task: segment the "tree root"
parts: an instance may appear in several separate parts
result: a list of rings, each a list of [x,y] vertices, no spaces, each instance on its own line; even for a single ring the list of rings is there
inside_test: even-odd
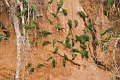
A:
[[[80,64],[75,62],[72,60],[68,58],[67,61],[68,61],[77,66],[82,66]],[[56,53],[61,57],[65,57],[59,53]],[[55,53],[51,51],[49,51],[52,53]]]

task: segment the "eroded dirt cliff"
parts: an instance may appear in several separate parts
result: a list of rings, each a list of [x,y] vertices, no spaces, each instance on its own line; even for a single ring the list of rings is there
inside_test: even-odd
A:
[[[69,29],[68,24],[67,26],[68,19],[72,19],[73,20],[77,19],[79,23],[78,27],[77,28],[73,28],[73,37],[75,37],[75,35],[83,34],[83,30],[85,26],[84,23],[83,19],[79,17],[76,13],[81,10],[85,12],[88,16],[94,23],[95,28],[96,32],[94,35],[99,41],[102,38],[99,33],[109,27],[110,23],[106,16],[104,15],[103,11],[103,7],[100,1],[98,0],[65,0],[63,7],[67,9],[68,11],[68,16],[66,17],[60,14],[59,16],[60,16],[58,20],[63,27],[64,28],[63,32],[60,32],[56,31],[55,27],[57,27],[55,25],[51,26],[48,21],[47,18],[48,18],[52,19],[56,24],[56,21],[52,15],[51,16],[50,12],[55,12],[56,10],[56,6],[57,0],[52,3],[54,4],[50,5],[47,5],[47,2],[44,0],[36,0],[32,2],[35,2],[37,6],[37,14],[36,12],[38,26],[39,30],[38,31],[46,30],[55,34],[54,37],[50,35],[44,38],[39,38],[37,47],[33,46],[32,45],[29,51],[29,61],[32,65],[32,67],[36,67],[39,63],[46,65],[45,66],[39,69],[35,69],[35,73],[28,75],[25,70],[25,54],[23,50],[21,50],[21,64],[22,62],[20,73],[20,80],[24,79],[27,80],[108,80],[111,78],[112,74],[111,72],[113,60],[113,52],[112,52],[115,41],[111,42],[110,45],[111,43],[110,51],[106,53],[105,53],[100,50],[100,46],[96,46],[92,45],[92,41],[88,43],[89,50],[89,54],[90,58],[88,60],[84,59],[83,60],[79,54],[78,57],[73,61],[77,63],[81,66],[78,66],[68,61],[65,67],[63,67],[62,62],[62,57],[59,55],[54,55],[50,52],[53,51],[52,44],[42,47],[42,44],[44,40],[48,40],[52,42],[53,39],[56,38],[56,41],[65,39],[66,36]],[[10,32],[10,38],[9,40],[1,41],[0,44],[0,79],[10,79],[14,78],[16,65],[17,61],[16,56],[17,56],[16,51],[16,45],[14,29],[8,18],[8,17],[7,13],[1,11],[0,16],[0,22],[1,20]],[[59,52],[62,56],[65,53],[71,58],[70,50],[65,48],[62,44],[57,43],[56,46],[59,46]],[[47,60],[49,56],[54,56],[54,57],[57,62],[57,64],[55,68],[53,68],[51,62],[47,62],[46,60]],[[79,43],[75,45],[79,47]],[[118,58],[117,62],[119,60],[119,56]],[[97,58],[97,63],[96,60],[96,59],[93,58]],[[101,62],[101,64],[98,63]]]

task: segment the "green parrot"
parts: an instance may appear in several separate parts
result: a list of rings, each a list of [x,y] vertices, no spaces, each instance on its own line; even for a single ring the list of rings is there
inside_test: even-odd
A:
[[[84,22],[86,17],[87,19],[87,17],[83,11],[79,11],[76,13],[80,15],[79,16],[83,18]]]
[[[64,0],[59,0],[61,1],[57,2],[57,13],[56,11],[57,15],[59,11],[62,7],[64,2]]]
[[[49,0],[48,3],[48,4],[52,4],[53,0]]]

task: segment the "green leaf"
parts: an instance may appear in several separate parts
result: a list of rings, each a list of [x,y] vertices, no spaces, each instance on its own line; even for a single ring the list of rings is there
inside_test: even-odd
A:
[[[56,47],[54,53],[55,54],[59,53],[58,52],[58,47]]]
[[[77,56],[77,54],[73,53],[72,56],[72,60],[74,60]]]
[[[52,59],[54,58],[52,56],[48,58],[47,61],[48,62]]]
[[[49,0],[48,3],[48,4],[52,4],[53,0]]]
[[[78,25],[78,21],[76,20],[74,20],[75,25],[75,29]]]
[[[22,16],[26,14],[27,10],[27,8],[23,8],[22,12]]]
[[[44,67],[44,65],[42,64],[38,64],[37,67],[38,68]]]
[[[108,0],[108,6],[111,7],[113,2],[113,0]]]
[[[53,49],[55,46],[56,41],[54,37],[52,44],[53,42]]]
[[[54,68],[56,67],[56,63],[55,59],[53,59],[52,64]]]
[[[63,31],[64,28],[61,27],[60,22],[59,24],[58,22],[56,27],[58,32],[59,30]]]
[[[31,29],[36,27],[37,26],[37,22],[34,20],[32,20],[32,22]]]
[[[74,53],[80,53],[80,50],[77,48],[73,48],[72,51]]]
[[[84,44],[80,44],[80,47],[83,49],[87,49],[87,46]]]
[[[54,25],[53,21],[49,19],[48,20],[50,24],[50,25]]]
[[[20,12],[21,13],[17,13],[17,16],[20,20],[22,17],[22,13]]]
[[[25,30],[30,30],[31,28],[32,27],[26,24],[24,26]]]
[[[68,24],[70,31],[72,28],[72,20],[69,19],[67,24]]]
[[[86,16],[87,17],[83,11],[79,11],[76,13],[78,13],[80,17],[82,17],[85,22],[85,20]]]
[[[56,12],[57,14],[62,7],[64,2],[64,1],[65,0],[61,0],[57,2],[57,12]]]
[[[21,19],[23,15],[25,15],[27,11],[27,8],[23,8],[23,10],[18,13],[17,12],[17,17]]]
[[[27,1],[25,0],[21,0],[24,2],[22,3],[27,3]]]
[[[32,10],[34,13],[37,9],[37,6],[34,4],[32,4]]]
[[[48,41],[44,41],[43,43],[43,47],[44,46],[52,43]]]
[[[66,9],[62,9],[62,12],[64,16],[67,16],[68,13]]]
[[[46,37],[46,36],[51,34],[51,33],[47,31],[44,31],[40,32],[42,37]]]
[[[72,48],[72,45],[70,43],[66,43],[66,47],[70,49]]]
[[[82,58],[89,58],[88,55],[88,51],[84,50],[82,50],[81,53]]]

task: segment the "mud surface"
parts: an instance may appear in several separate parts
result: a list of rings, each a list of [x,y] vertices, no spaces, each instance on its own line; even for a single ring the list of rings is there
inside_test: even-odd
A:
[[[35,71],[32,75],[31,73],[30,75],[25,72],[25,54],[23,50],[21,50],[21,62],[22,64],[20,74],[20,80],[23,78],[26,80],[109,80],[112,74],[109,71],[105,70],[99,68],[94,61],[95,60],[91,57],[88,60],[84,59],[82,60],[81,56],[79,55],[74,61],[81,65],[82,66],[77,66],[72,63],[69,61],[67,62],[66,67],[63,67],[62,62],[62,57],[61,57],[58,55],[54,55],[50,52],[54,50],[51,46],[53,45],[51,44],[47,46],[43,47],[42,48],[42,44],[44,40],[48,40],[51,41],[54,39],[53,36],[50,35],[44,38],[40,38],[38,41],[38,45],[37,47],[33,46],[32,45],[29,51],[29,61],[32,65],[32,67],[36,67],[38,63],[45,64],[45,66],[39,69],[35,69]],[[48,23],[47,18],[51,18],[55,23],[56,21],[51,14],[48,13],[53,12],[55,12],[56,9],[55,4],[56,6],[56,1],[51,5],[44,5],[47,3],[43,1],[45,0],[37,0],[36,2],[38,7],[37,16],[39,18],[37,18],[39,30],[38,31],[46,30],[48,31],[57,34],[54,36],[56,39],[57,40],[64,40],[67,35],[69,28],[67,24],[68,19],[72,19],[73,20],[77,19],[79,22],[79,26],[75,29],[74,27],[73,29],[73,33],[74,31],[73,37],[75,37],[75,35],[83,34],[83,30],[85,26],[84,23],[84,22],[76,13],[81,10],[86,12],[86,13],[93,22],[94,22],[96,31],[96,38],[100,39],[101,38],[99,33],[103,30],[109,26],[109,22],[107,18],[104,16],[102,4],[101,6],[99,0],[65,0],[64,6],[63,7],[68,10],[68,16],[66,17],[60,14],[60,16],[59,20],[58,20],[63,27],[64,28],[63,32],[57,32],[55,28],[55,24],[54,26],[52,26]],[[4,25],[10,30],[11,36],[9,41],[1,41],[0,44],[0,79],[9,79],[14,78],[16,66],[16,55],[17,57],[16,50],[16,44],[14,30],[13,26],[10,23],[8,17],[3,13],[1,14],[0,15],[0,21],[3,21]],[[111,65],[112,61],[112,53],[109,52],[105,54],[100,51],[98,46],[97,48],[96,46],[96,56],[101,63],[108,66]],[[62,56],[65,52],[71,59],[70,50],[65,48],[62,44],[57,43],[56,46],[58,45],[59,47],[59,52]],[[46,60],[47,60],[49,56],[53,56],[57,61],[57,65],[56,68],[53,68],[51,62],[47,62]],[[93,56],[94,56],[93,51],[94,51],[93,48],[92,44],[88,44],[88,45],[90,48],[90,52],[89,56]],[[79,44],[75,45],[79,47]]]

